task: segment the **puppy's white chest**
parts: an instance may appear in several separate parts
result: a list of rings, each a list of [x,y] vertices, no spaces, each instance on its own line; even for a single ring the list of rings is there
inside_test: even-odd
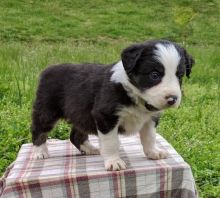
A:
[[[140,131],[144,124],[145,123],[151,120],[151,116],[144,108],[140,106],[136,106],[136,107],[123,108],[120,112],[119,114],[120,118],[119,120],[120,128],[121,126],[124,130],[124,134],[127,135],[134,133],[136,133]]]

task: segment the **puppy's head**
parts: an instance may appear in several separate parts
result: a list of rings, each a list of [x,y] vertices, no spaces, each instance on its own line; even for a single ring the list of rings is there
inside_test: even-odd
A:
[[[152,41],[146,42],[142,44],[138,44],[131,46],[127,48],[123,51],[121,56],[123,65],[126,73],[130,82],[138,91],[140,96],[146,101],[145,105],[147,109],[151,111],[158,110],[162,110],[169,107],[176,107],[180,105],[181,99],[181,90],[182,78],[185,74],[188,78],[190,75],[192,66],[194,63],[194,61],[190,55],[186,51],[186,50],[175,43],[168,41],[161,40],[159,41]]]

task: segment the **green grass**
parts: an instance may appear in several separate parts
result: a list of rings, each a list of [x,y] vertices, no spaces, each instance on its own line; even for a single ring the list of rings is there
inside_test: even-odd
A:
[[[195,58],[196,64],[189,80],[185,79],[184,88],[185,95],[181,107],[177,110],[172,109],[164,113],[159,128],[160,133],[167,139],[192,167],[200,197],[209,198],[219,197],[220,193],[220,67],[220,26],[218,21],[220,2],[216,0],[190,1],[185,0],[181,1],[176,0],[168,1],[127,1],[123,0],[107,1],[66,1],[59,0],[49,1],[25,1],[1,0],[0,5],[0,115],[0,173],[2,174],[6,167],[15,159],[21,144],[31,141],[30,130],[31,110],[40,71],[49,64],[65,62],[91,62],[110,63],[120,59],[120,53],[123,48],[133,42],[156,38],[164,38],[174,40],[186,47]],[[62,121],[53,131],[51,137],[63,139],[68,138],[69,127]]]

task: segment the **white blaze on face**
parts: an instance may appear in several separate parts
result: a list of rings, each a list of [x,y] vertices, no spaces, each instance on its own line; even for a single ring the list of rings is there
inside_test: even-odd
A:
[[[176,73],[177,67],[180,61],[180,56],[174,45],[168,44],[170,45],[166,45],[158,44],[156,45],[157,49],[156,51],[155,49],[155,58],[161,63],[162,63],[165,68],[165,74],[169,74],[171,78],[172,75]]]
[[[162,77],[162,81],[157,85],[145,91],[144,96],[148,102],[150,104],[158,108],[162,108],[166,106],[167,103],[166,96],[174,95],[178,97],[176,104],[173,106],[179,106],[181,99],[181,91],[179,82],[177,76],[176,77],[177,68],[179,64],[180,60],[180,56],[177,50],[174,45],[170,44],[162,44],[160,43],[156,45],[156,49],[157,48],[154,52],[155,54],[154,58],[162,64],[164,68],[164,76]]]

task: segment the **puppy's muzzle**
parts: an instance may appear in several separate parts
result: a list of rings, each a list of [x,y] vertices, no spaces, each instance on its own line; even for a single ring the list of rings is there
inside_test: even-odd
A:
[[[150,104],[149,105],[146,101],[145,104],[145,106],[147,110],[152,111],[159,111],[159,109]]]

